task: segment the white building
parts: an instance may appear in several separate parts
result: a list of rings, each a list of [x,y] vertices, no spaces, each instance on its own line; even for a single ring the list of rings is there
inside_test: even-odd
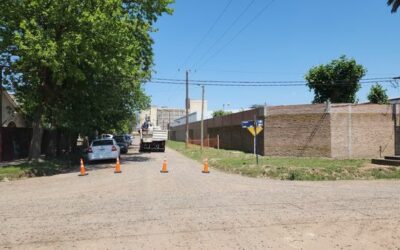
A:
[[[27,123],[23,116],[19,113],[17,112],[18,110],[18,106],[17,101],[16,101],[14,96],[8,93],[7,91],[3,90],[2,93],[2,119],[1,124],[2,122],[2,127],[27,127]]]
[[[175,120],[185,119],[186,115],[186,109],[164,107],[160,107],[152,106],[150,109],[140,112],[137,127],[138,129],[142,125],[146,118],[149,117],[151,122],[156,125],[161,127],[163,129],[168,129],[170,125],[174,124]],[[202,100],[190,100],[189,105],[189,119],[195,121],[201,120],[201,116]],[[206,114],[208,114],[207,107],[208,107],[207,102],[208,101],[204,101],[204,108],[205,118],[206,120]],[[207,116],[208,117],[212,116]]]

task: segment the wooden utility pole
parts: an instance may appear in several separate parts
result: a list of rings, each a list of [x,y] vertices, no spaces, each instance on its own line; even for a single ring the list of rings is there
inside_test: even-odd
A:
[[[204,101],[205,87],[204,85],[200,86],[202,87],[202,98],[201,115],[201,151],[203,151],[204,141]]]
[[[254,154],[256,157],[256,162],[258,166],[259,160],[258,161],[257,146],[257,117],[255,113],[254,118],[254,134],[255,132],[254,139]],[[257,112],[257,109],[255,109],[255,112]]]
[[[185,102],[186,110],[186,133],[185,144],[186,148],[188,148],[189,138],[189,85],[188,87],[189,83],[188,75],[189,73],[187,69],[186,72],[186,98]]]

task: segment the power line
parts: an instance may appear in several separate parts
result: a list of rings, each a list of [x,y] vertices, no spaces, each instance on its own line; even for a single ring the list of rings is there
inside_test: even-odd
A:
[[[298,83],[284,83],[280,82],[258,83],[249,83],[245,84],[241,83],[229,83],[225,82],[223,83],[201,82],[196,82],[192,81],[188,84],[190,85],[194,85],[198,86],[202,85],[206,86],[227,87],[291,87],[304,86],[308,86],[306,82]],[[184,82],[168,81],[153,80],[146,82],[149,83],[159,84],[180,85],[184,85],[185,83]],[[358,83],[363,84],[372,84],[377,82],[375,80],[371,80],[369,81],[361,81]],[[336,82],[335,84],[341,85],[344,86],[354,85],[354,83],[347,83],[343,82],[343,83]],[[380,83],[392,83],[396,80],[390,79],[392,80],[381,80]],[[313,84],[316,85],[332,85],[330,84],[320,83],[322,84]]]
[[[255,1],[256,0],[252,0],[239,15],[231,24],[222,34],[222,35],[218,37],[216,41],[209,47],[203,55],[197,62],[201,62],[208,53],[223,39],[226,35],[246,13],[254,3]],[[198,63],[194,64],[193,64],[192,68],[194,68],[194,66]]]
[[[234,83],[255,84],[270,84],[274,83],[278,84],[299,83],[305,84],[308,83],[304,80],[289,80],[269,81],[255,81],[245,80],[241,81],[233,80],[196,80],[194,79],[190,81],[193,83]],[[381,77],[379,78],[365,78],[360,80],[360,82],[371,81],[373,82],[380,81],[390,80],[391,81],[396,79],[393,77]],[[163,78],[152,78],[151,81],[157,81],[178,82],[184,82],[186,81],[181,79]]]
[[[222,11],[214,22],[196,45],[191,52],[182,65],[185,66],[186,64],[193,55],[205,40],[208,36],[214,29],[216,25],[221,19],[226,12],[230,6],[232,4],[233,0],[230,0],[225,6]]]
[[[217,80],[191,80],[191,82],[196,83],[302,83],[306,82],[304,80],[296,81],[243,81]],[[159,78],[152,78],[152,80],[161,81],[165,81],[182,82],[186,80],[178,79]]]
[[[231,40],[230,40],[223,46],[217,51],[209,57],[209,58],[199,65],[199,68],[204,65],[220,53],[234,41],[241,33],[245,30],[254,22],[273,4],[275,0],[272,0],[266,4],[252,19],[235,34]]]

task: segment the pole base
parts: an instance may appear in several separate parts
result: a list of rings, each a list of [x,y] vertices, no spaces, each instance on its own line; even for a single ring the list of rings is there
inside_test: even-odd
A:
[[[211,172],[209,171],[202,171],[202,173],[209,174]]]
[[[87,173],[83,174],[79,174],[78,176],[82,177],[83,176],[87,176],[89,174]]]
[[[165,171],[161,170],[160,173],[168,173],[170,171]]]
[[[114,171],[115,175],[116,174],[122,173],[122,171]]]

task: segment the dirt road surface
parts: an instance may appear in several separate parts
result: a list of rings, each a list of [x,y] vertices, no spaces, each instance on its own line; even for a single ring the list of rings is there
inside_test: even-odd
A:
[[[113,164],[100,164],[90,167],[88,177],[79,177],[74,173],[0,183],[0,248],[9,249],[225,249],[400,249],[400,181],[292,182],[250,178],[218,172],[212,169],[210,174],[201,174],[201,165],[171,150],[164,153],[154,153],[140,154],[131,150],[130,154],[122,157],[122,174],[113,174]],[[165,155],[168,160],[169,174],[163,174],[159,172]]]

